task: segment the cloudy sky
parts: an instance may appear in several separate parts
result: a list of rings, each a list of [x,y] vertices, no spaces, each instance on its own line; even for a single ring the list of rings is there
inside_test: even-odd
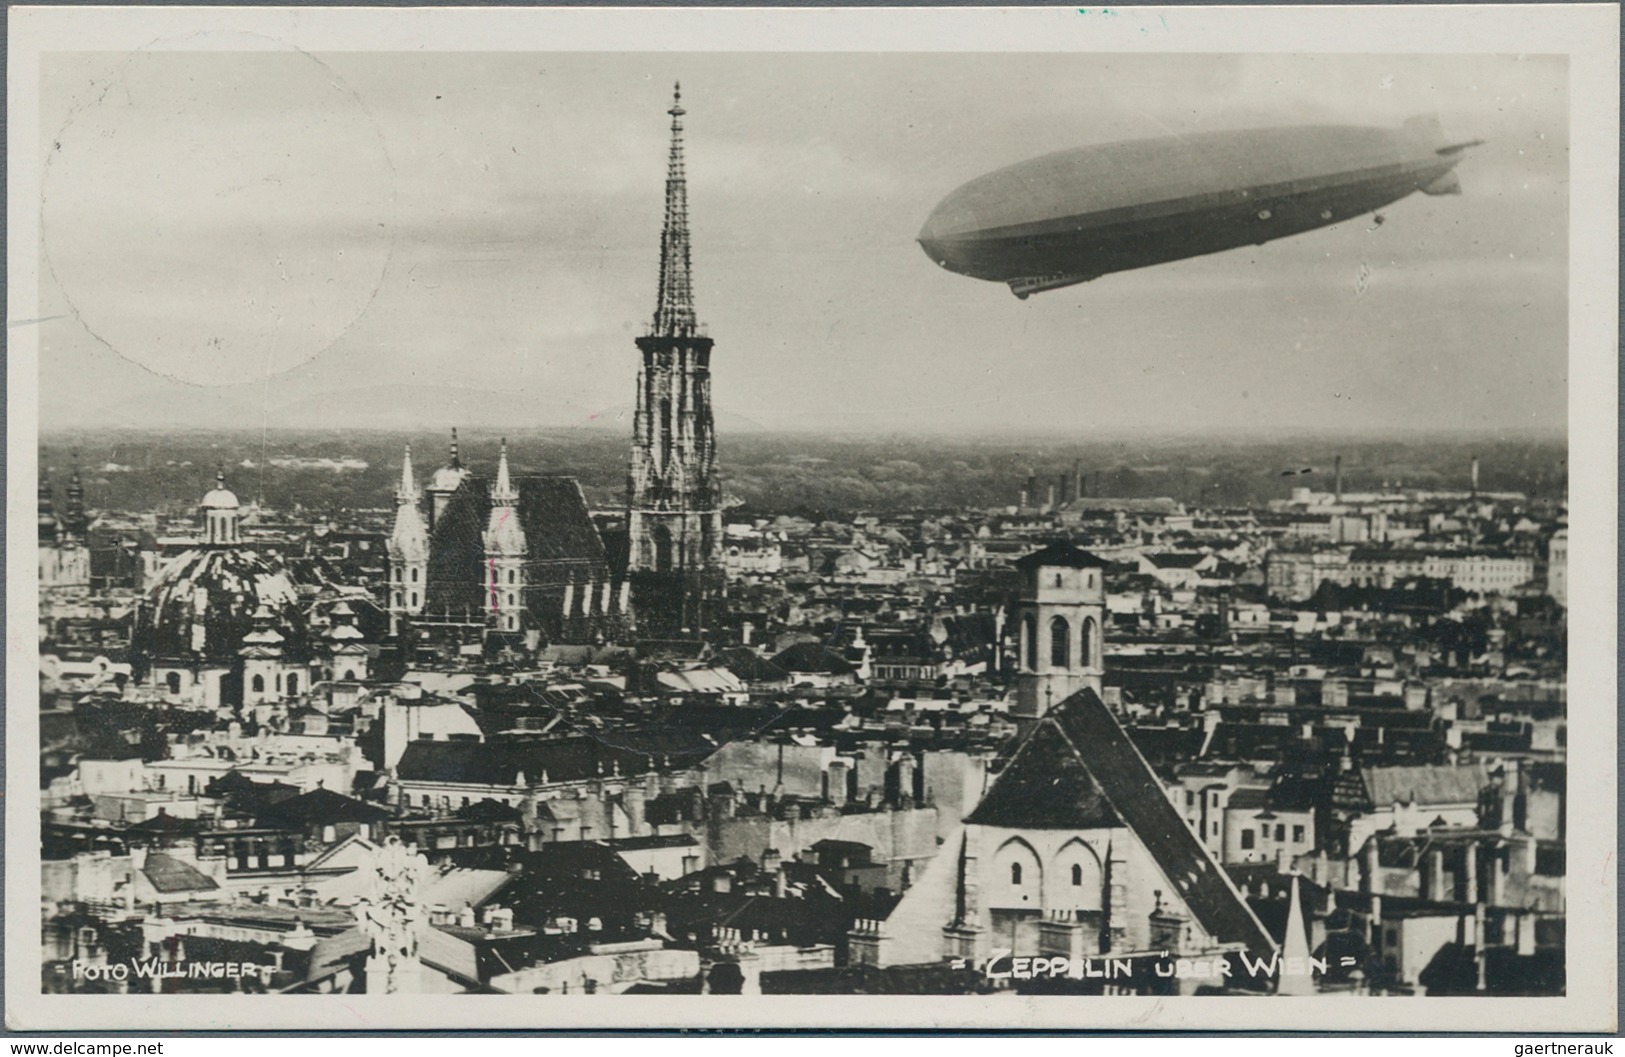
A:
[[[244,53],[51,54],[42,65],[41,421],[45,429],[110,424],[453,426],[588,425],[627,428],[638,335],[653,311],[671,82],[684,82],[697,307],[715,340],[715,391],[722,428],[943,432],[1195,432],[1246,429],[1563,431],[1567,426],[1568,71],[1563,57],[877,54],[322,54]],[[1413,196],[1386,208],[1380,229],[1366,218],[1266,245],[1114,276],[1019,302],[1006,288],[939,270],[913,241],[933,205],[962,181],[1052,149],[1176,132],[1302,122],[1395,125],[1417,114],[1438,114],[1448,140],[1487,139],[1459,167],[1463,197]]]

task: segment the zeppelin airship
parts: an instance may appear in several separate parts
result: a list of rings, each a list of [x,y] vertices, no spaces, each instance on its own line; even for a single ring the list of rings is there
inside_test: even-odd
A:
[[[973,179],[945,197],[928,218],[917,240],[931,259],[952,272],[1008,284],[1017,297],[1085,282],[1109,274],[1275,240],[1369,213],[1416,191],[1435,196],[1461,193],[1454,166],[1477,140],[1446,145],[1436,118],[1414,118],[1399,128],[1320,125],[1199,133],[1088,146],[1037,157]]]

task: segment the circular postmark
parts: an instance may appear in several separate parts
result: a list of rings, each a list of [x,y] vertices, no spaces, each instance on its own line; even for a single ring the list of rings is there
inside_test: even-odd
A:
[[[194,385],[223,385],[256,380],[297,367],[332,346],[365,311],[379,290],[394,240],[394,173],[380,127],[361,97],[320,58],[255,37],[243,50],[163,50],[162,42],[127,57],[105,83],[85,86],[84,97],[46,142],[41,205],[42,263],[84,328],[112,351],[156,373]]]

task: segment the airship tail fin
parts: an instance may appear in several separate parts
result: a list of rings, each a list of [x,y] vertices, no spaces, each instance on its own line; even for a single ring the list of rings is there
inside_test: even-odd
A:
[[[1455,170],[1453,168],[1421,188],[1424,194],[1437,196],[1446,195],[1458,195],[1462,194],[1462,188]]]

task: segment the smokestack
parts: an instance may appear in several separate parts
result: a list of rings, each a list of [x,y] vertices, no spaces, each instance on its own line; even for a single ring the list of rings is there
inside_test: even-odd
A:
[[[1069,475],[1063,472],[1057,475],[1057,498],[1062,505],[1069,500],[1068,492],[1069,482]]]
[[[1074,500],[1083,498],[1084,494],[1084,472],[1081,465],[1081,458],[1074,461],[1073,474],[1073,496]]]
[[[1338,503],[1342,502],[1343,489],[1342,484],[1342,458],[1339,453],[1335,458],[1334,463],[1334,478],[1335,498]]]
[[[1029,468],[1025,485],[1024,494],[1027,498],[1023,505],[1036,504],[1038,498],[1037,493],[1037,485],[1035,473]]]
[[[1480,464],[1478,456],[1474,455],[1471,460],[1470,467],[1471,490],[1473,497],[1477,495],[1479,488],[1479,472]]]
[[[1052,484],[1048,486],[1047,495],[1046,511],[1051,511],[1055,509],[1056,505],[1056,492],[1055,485]]]

